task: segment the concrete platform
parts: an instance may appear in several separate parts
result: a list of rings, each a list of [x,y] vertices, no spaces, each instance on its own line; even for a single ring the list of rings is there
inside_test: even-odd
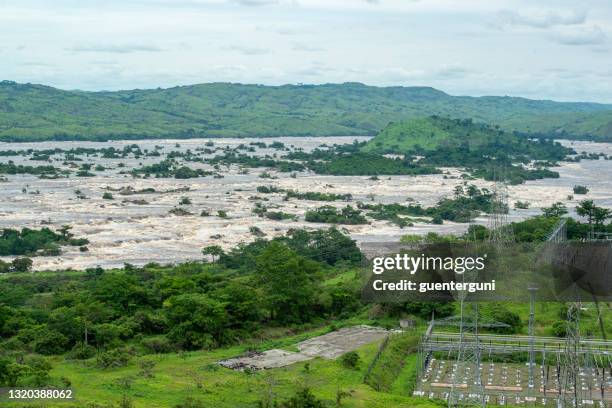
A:
[[[335,359],[344,354],[371,343],[384,339],[392,331],[365,325],[360,325],[342,329],[306,340],[297,344],[298,352],[293,352],[277,349],[268,350],[263,352],[251,352],[242,356],[220,361],[219,364],[227,368],[238,370],[250,369],[257,370],[281,367],[319,357],[329,359]]]

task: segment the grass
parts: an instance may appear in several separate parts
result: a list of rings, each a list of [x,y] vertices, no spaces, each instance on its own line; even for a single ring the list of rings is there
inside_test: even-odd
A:
[[[323,283],[324,286],[333,286],[335,285],[353,281],[354,281],[360,272],[357,270],[348,270],[341,272],[335,276],[325,280]]]
[[[303,385],[311,388],[316,396],[327,401],[330,406],[335,406],[336,396],[339,390],[349,394],[342,401],[342,407],[419,407],[426,408],[439,406],[424,399],[410,397],[401,385],[401,381],[410,379],[414,358],[409,359],[397,381],[393,392],[377,392],[363,382],[364,373],[378,348],[378,342],[357,349],[361,363],[355,368],[347,368],[338,360],[316,359],[291,365],[287,367],[249,373],[230,370],[216,365],[217,361],[238,355],[245,351],[245,346],[238,346],[211,351],[145,356],[132,359],[129,365],[120,369],[104,370],[93,367],[90,361],[84,362],[66,361],[59,357],[55,359],[52,376],[70,378],[78,406],[89,404],[103,407],[118,403],[125,394],[130,398],[135,408],[171,407],[181,403],[190,397],[202,402],[206,407],[227,408],[255,407],[264,396],[271,393],[281,399],[287,398]],[[156,364],[153,378],[143,378],[138,363],[142,360],[153,360]],[[51,402],[38,405],[9,403],[3,406],[12,407],[26,406],[67,407],[66,402]],[[302,340],[304,335],[285,337],[284,342],[296,342]],[[308,335],[321,333],[313,330]]]
[[[418,145],[425,150],[433,150],[445,141],[451,138],[451,134],[446,130],[436,126],[430,118],[418,118],[405,122],[391,124],[380,132],[378,136],[365,146],[364,151],[369,152],[383,151],[384,152],[390,151],[401,152],[409,151]]]
[[[342,407],[369,408],[403,407],[430,408],[441,406],[435,401],[411,397],[416,374],[417,360],[415,345],[424,326],[420,324],[416,331],[393,337],[374,367],[373,374],[381,391],[377,391],[363,381],[367,369],[377,353],[381,342],[369,344],[358,349],[360,363],[354,368],[347,368],[338,360],[316,359],[281,368],[254,372],[239,372],[220,367],[216,363],[220,360],[236,356],[253,349],[263,350],[278,348],[295,351],[297,343],[340,327],[372,322],[360,317],[316,328],[295,335],[284,329],[271,330],[264,335],[278,338],[246,343],[216,350],[175,353],[134,357],[126,367],[104,370],[94,366],[93,361],[69,361],[60,356],[52,358],[53,368],[50,374],[55,378],[69,379],[76,398],[75,402],[13,403],[4,402],[2,407],[115,407],[125,395],[131,400],[134,408],[172,407],[191,398],[202,402],[206,407],[225,408],[257,407],[257,402],[270,392],[282,401],[302,386],[310,387],[316,396],[328,402],[330,407],[334,407],[338,390],[348,394],[342,401]],[[561,305],[553,303],[537,303],[536,308],[536,335],[550,335],[550,325],[559,319]],[[521,333],[525,335],[529,304],[504,303],[505,307],[519,314],[524,323]],[[593,305],[586,303],[582,318],[583,328],[596,327],[596,315]],[[142,377],[139,362],[150,359],[156,363],[153,378]],[[610,315],[606,312],[605,325],[612,326]],[[346,271],[335,278],[342,279],[353,271]]]

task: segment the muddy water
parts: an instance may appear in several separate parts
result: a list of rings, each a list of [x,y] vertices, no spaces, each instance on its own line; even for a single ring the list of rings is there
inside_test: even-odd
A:
[[[277,179],[263,179],[258,176],[267,169],[249,169],[249,174],[242,174],[238,166],[223,167],[221,173],[226,177],[219,179],[209,177],[185,180],[169,179],[136,179],[119,173],[118,163],[125,163],[127,169],[139,165],[159,162],[161,158],[121,159],[84,158],[86,163],[101,164],[109,169],[93,177],[50,180],[42,180],[32,176],[8,176],[8,181],[0,183],[0,227],[40,227],[43,223],[55,228],[66,224],[71,225],[76,236],[89,238],[89,252],[82,253],[76,248],[66,248],[60,257],[35,257],[36,270],[52,269],[120,266],[126,262],[140,265],[148,262],[171,263],[201,258],[200,250],[204,246],[214,244],[229,248],[240,242],[254,239],[248,228],[256,225],[270,237],[296,227],[319,228],[328,226],[303,222],[304,211],[325,203],[299,200],[282,201],[283,194],[257,194],[256,187],[260,185],[275,185],[279,188],[353,195],[354,200],[385,203],[414,201],[429,206],[444,196],[451,195],[455,186],[461,183],[459,169],[446,169],[447,175],[407,176],[394,176],[371,180],[367,177],[325,176],[302,172],[292,179],[287,173],[268,172]],[[539,214],[539,208],[560,200],[573,208],[579,199],[588,198],[603,206],[612,207],[612,161],[588,161],[565,163],[556,169],[562,178],[539,180],[508,188],[510,206],[517,200],[531,202],[529,210],[512,210],[508,218],[517,219]],[[429,232],[460,233],[467,228],[466,224],[447,223],[440,225],[421,223],[402,229],[385,221],[373,221],[370,225],[347,226],[346,230],[359,242],[394,240],[407,233],[422,234]],[[114,146],[118,148],[134,143],[152,151],[156,145],[163,147],[162,152],[193,150],[204,145],[208,139],[191,139],[95,143],[91,142],[49,142],[30,144],[0,143],[0,150],[9,150]],[[323,138],[287,138],[268,139],[214,139],[215,146],[235,146],[255,141],[270,143],[277,140],[308,151],[322,144],[347,143],[368,138],[341,137]],[[268,208],[298,215],[298,221],[274,221],[260,218],[251,213],[255,202],[249,198],[257,195],[269,199],[265,204]],[[107,187],[118,188],[128,186],[138,189],[154,188],[156,193],[124,196],[114,193],[114,200],[101,199]],[[599,144],[584,142],[565,142],[579,151],[612,153],[612,144]],[[188,197],[193,204],[180,206],[194,215],[180,216],[169,214],[182,197]],[[589,194],[568,199],[575,184],[587,185],[590,190]],[[1,163],[9,160],[30,165],[44,164],[21,157],[0,157]],[[283,154],[275,149],[257,149],[256,154]],[[206,164],[188,163],[190,167],[212,168]],[[479,180],[474,184],[491,188],[491,183]],[[216,215],[218,210],[225,210],[229,217],[221,218]],[[77,199],[75,190],[80,190],[88,199]],[[163,192],[189,187],[189,192]],[[213,214],[208,217],[198,216],[203,209]],[[144,200],[147,204],[136,204],[133,200]],[[347,203],[335,202],[331,205],[342,206]],[[487,223],[486,216],[476,222]],[[52,165],[63,167],[59,160]]]

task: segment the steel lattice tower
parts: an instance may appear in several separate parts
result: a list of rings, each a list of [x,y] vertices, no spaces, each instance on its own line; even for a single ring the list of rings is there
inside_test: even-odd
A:
[[[460,336],[456,360],[454,367],[453,379],[451,391],[448,398],[448,407],[462,407],[479,405],[485,408],[486,404],[484,386],[482,382],[481,363],[481,349],[478,330],[479,324],[479,311],[477,301],[469,304],[465,301],[468,294],[466,290],[463,290],[458,293],[460,304],[460,320],[459,324]],[[459,387],[464,384],[467,386],[464,394]],[[462,276],[462,282],[465,282],[465,272]]]
[[[567,407],[577,407],[581,406],[584,395],[582,388],[579,384],[580,364],[578,348],[580,344],[580,330],[579,328],[580,320],[579,316],[581,307],[581,302],[572,302],[568,304],[567,313],[565,347],[562,371],[563,379],[560,389],[562,392],[559,396],[558,406]]]
[[[535,352],[534,348],[535,338],[535,294],[538,288],[531,284],[528,289],[530,293],[530,305],[529,324],[528,328],[529,344],[529,356],[528,381],[529,393],[532,397],[534,392],[535,386]]]
[[[509,226],[508,213],[508,190],[507,185],[504,181],[499,179],[499,173],[495,173],[495,181],[492,193],[493,197],[489,214],[489,220],[488,224],[489,234],[489,241],[498,244],[503,244],[514,241],[513,232]]]

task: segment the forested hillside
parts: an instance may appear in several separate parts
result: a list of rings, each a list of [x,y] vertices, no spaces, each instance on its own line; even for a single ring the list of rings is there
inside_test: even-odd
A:
[[[612,140],[612,105],[588,103],[565,103],[506,97],[457,97],[429,87],[374,87],[357,83],[271,86],[216,83],[176,87],[167,89],[134,90],[103,92],[65,91],[46,86],[2,81],[0,85],[0,140],[10,141],[63,140],[88,140],[208,137],[366,135],[376,134],[390,122],[431,115],[467,118],[499,125],[506,129],[524,132],[539,132],[567,137]]]
[[[365,153],[386,154],[401,154],[411,157],[421,156],[418,163],[422,165],[437,166],[451,166],[471,168],[476,176],[491,180],[501,176],[514,184],[519,184],[527,180],[548,177],[559,177],[556,173],[549,171],[547,167],[575,152],[548,138],[527,139],[512,132],[505,131],[499,127],[475,122],[470,119],[450,119],[439,115],[390,124],[361,148]],[[524,166],[535,160],[534,169],[528,170]],[[506,175],[497,174],[501,171]]]

